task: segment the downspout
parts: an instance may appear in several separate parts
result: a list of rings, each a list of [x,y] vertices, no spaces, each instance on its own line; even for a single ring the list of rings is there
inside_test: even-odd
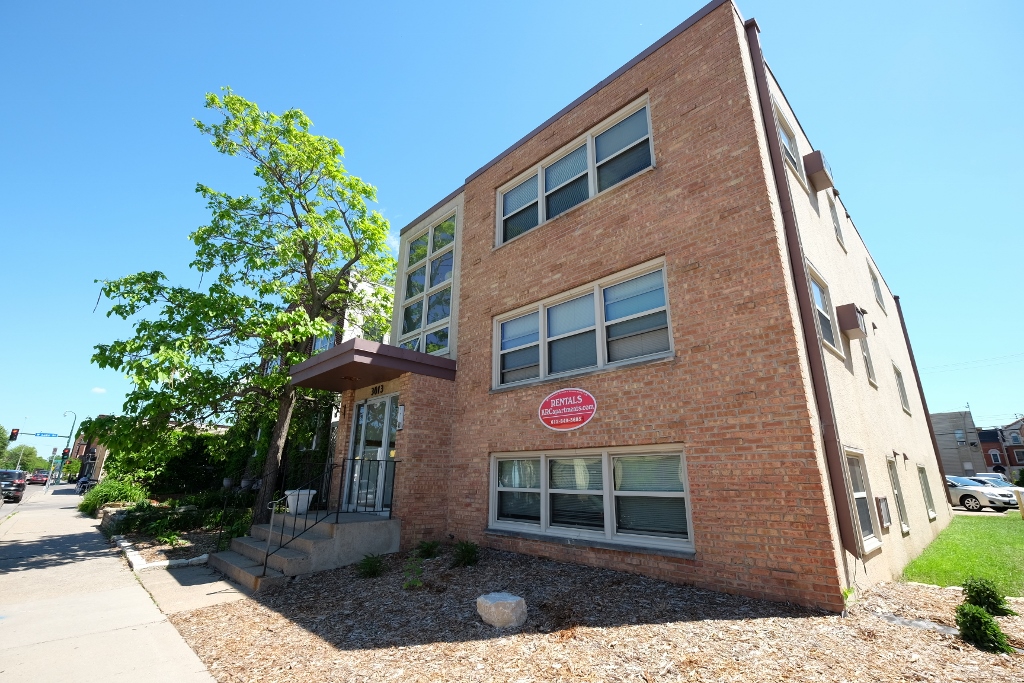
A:
[[[836,419],[825,368],[823,352],[814,319],[806,261],[798,233],[790,190],[778,134],[778,128],[769,92],[765,63],[758,36],[759,28],[753,18],[744,23],[754,72],[759,102],[770,154],[770,160],[777,189],[784,230],[799,308],[801,323],[810,369],[814,397],[820,420],[829,478],[842,547],[856,557],[863,557],[854,528],[850,495],[847,488],[841,447],[836,424]]]
[[[894,295],[895,304],[908,351],[912,369],[913,370],[932,444],[935,458],[942,481],[942,488],[946,494],[947,502],[951,505],[953,504],[948,487],[944,484],[946,475],[941,458],[936,436],[925,397],[914,353],[912,348],[899,297]],[[965,439],[970,442],[965,432]]]

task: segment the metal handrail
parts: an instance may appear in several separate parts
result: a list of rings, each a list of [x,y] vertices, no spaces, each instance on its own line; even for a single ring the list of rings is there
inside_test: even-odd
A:
[[[273,543],[275,519],[278,506],[284,505],[289,497],[286,495],[268,502],[270,514],[269,532],[263,565],[262,576],[266,576],[269,557],[290,544],[296,539],[331,516],[329,507],[333,485],[333,471],[337,465],[333,463],[327,463],[321,473],[309,479],[296,487],[295,491],[311,490],[315,491],[306,501],[306,510],[301,516],[303,520],[303,530],[295,534],[299,514],[292,515],[292,528],[289,540],[284,542],[285,523],[286,517],[282,516],[282,522],[280,536],[280,542],[275,550],[270,550]],[[325,511],[317,509],[313,510],[313,523],[309,524],[310,510],[314,496],[319,497],[318,506],[323,502],[327,503]],[[312,485],[319,481],[320,488],[312,489]]]

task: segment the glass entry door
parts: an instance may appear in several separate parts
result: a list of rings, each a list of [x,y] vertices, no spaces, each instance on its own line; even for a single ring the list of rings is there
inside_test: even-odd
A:
[[[356,406],[354,432],[349,462],[350,468],[346,483],[346,512],[385,512],[390,510],[393,490],[395,459],[395,448],[398,418],[398,395],[370,400]]]

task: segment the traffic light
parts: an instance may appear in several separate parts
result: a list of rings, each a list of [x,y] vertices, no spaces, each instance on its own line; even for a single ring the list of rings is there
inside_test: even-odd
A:
[[[11,442],[16,441],[20,432],[20,429],[11,429],[9,437],[9,441]]]
[[[61,460],[63,461],[67,461],[70,455],[71,448],[64,448],[62,451]]]

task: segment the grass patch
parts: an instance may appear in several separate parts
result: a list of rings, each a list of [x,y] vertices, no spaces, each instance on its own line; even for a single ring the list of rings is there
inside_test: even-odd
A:
[[[954,516],[949,526],[903,572],[907,580],[944,586],[961,585],[970,577],[990,578],[1002,594],[1017,597],[1024,596],[1024,519],[1018,513],[1005,516]]]

